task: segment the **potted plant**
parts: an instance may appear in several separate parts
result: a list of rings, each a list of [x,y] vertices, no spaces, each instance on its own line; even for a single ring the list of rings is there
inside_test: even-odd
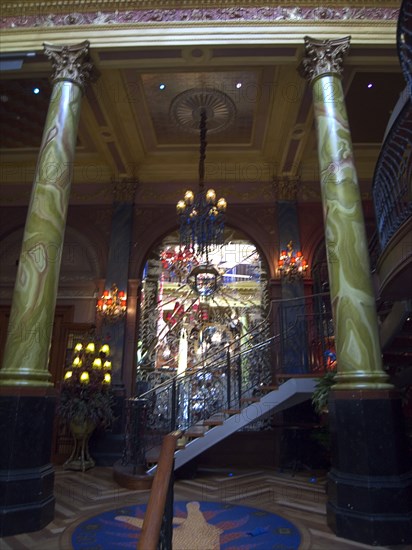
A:
[[[57,412],[60,418],[68,423],[74,440],[74,446],[71,456],[64,464],[64,468],[84,471],[94,466],[95,462],[90,456],[88,449],[88,442],[91,434],[97,426],[108,427],[114,419],[113,406],[113,396],[111,390],[111,363],[109,359],[110,347],[106,344],[102,345],[96,352],[96,345],[93,341],[86,344],[80,342],[75,346],[71,364],[67,367],[61,387],[59,403]]]
[[[335,383],[336,370],[331,370],[326,373],[317,383],[311,399],[315,412],[321,416],[328,413],[328,407],[329,393],[331,388]]]

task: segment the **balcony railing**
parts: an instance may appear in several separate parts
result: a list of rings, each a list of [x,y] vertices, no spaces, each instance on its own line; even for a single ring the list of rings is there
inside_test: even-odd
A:
[[[378,234],[381,252],[385,248],[391,238],[412,214],[412,71],[412,0],[403,0],[398,21],[397,34],[397,44],[401,67],[407,84],[406,88],[395,107],[386,132],[384,141],[375,171],[372,191],[376,217]]]

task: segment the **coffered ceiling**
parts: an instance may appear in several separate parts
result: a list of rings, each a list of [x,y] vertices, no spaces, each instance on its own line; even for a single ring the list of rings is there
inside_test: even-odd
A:
[[[260,201],[263,196],[262,190],[271,186],[273,179],[280,176],[299,177],[302,184],[301,200],[313,199],[318,194],[318,176],[316,144],[310,91],[297,70],[303,54],[303,43],[274,46],[218,46],[156,47],[121,49],[91,48],[91,55],[101,77],[88,88],[82,107],[75,164],[72,202],[111,202],[113,181],[129,178],[139,182],[136,200],[142,203],[175,203],[186,187],[196,185],[199,155],[199,139],[197,131],[185,131],[172,107],[176,97],[188,90],[216,90],[227,95],[234,107],[233,120],[219,132],[214,132],[214,120],[210,119],[206,163],[206,182],[218,186],[231,202]],[[7,60],[23,60],[20,68],[1,71],[0,105],[2,180],[1,201],[6,204],[27,204],[51,90],[49,80],[50,64],[40,51],[28,56],[8,55]],[[344,86],[359,178],[364,192],[368,193],[384,132],[392,110],[404,86],[395,46],[353,45],[345,62]],[[256,194],[244,194],[252,188]]]

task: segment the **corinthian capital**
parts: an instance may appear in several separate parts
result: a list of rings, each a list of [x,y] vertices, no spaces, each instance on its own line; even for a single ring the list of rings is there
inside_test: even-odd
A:
[[[44,43],[44,49],[45,55],[50,59],[54,70],[52,77],[52,82],[63,81],[67,81],[75,83],[84,90],[92,75],[95,66],[89,61],[89,41],[85,41],[79,44],[59,46]]]
[[[350,36],[334,40],[318,40],[305,36],[306,57],[302,61],[302,74],[311,82],[318,77],[330,74],[341,76],[343,59],[349,48],[350,44]]]

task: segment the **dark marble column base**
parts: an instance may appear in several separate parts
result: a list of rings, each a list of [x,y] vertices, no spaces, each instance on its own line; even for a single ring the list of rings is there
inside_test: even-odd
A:
[[[0,472],[0,494],[5,495],[6,503],[2,500],[0,508],[0,537],[10,536],[22,533],[27,533],[41,529],[53,520],[55,500],[53,493],[54,477],[54,467],[50,464],[42,468],[16,472],[10,470],[5,476],[4,472]]]
[[[412,474],[405,476],[370,477],[366,476],[345,476],[333,470],[329,474],[328,492],[329,498],[327,509],[328,526],[339,536],[372,545],[385,545],[406,544],[412,542],[412,512],[411,508],[412,494]]]
[[[41,529],[53,520],[55,499],[53,494],[54,478],[54,468],[50,462],[52,434],[55,406],[54,392],[46,389],[33,389],[34,395],[29,395],[31,388],[1,388],[0,395],[0,538]]]
[[[327,518],[328,524],[337,536],[372,545],[391,545],[412,543],[412,470],[411,459],[408,455],[400,398],[392,391],[382,391],[350,390],[331,392],[329,407],[332,454],[332,468],[329,474]]]

